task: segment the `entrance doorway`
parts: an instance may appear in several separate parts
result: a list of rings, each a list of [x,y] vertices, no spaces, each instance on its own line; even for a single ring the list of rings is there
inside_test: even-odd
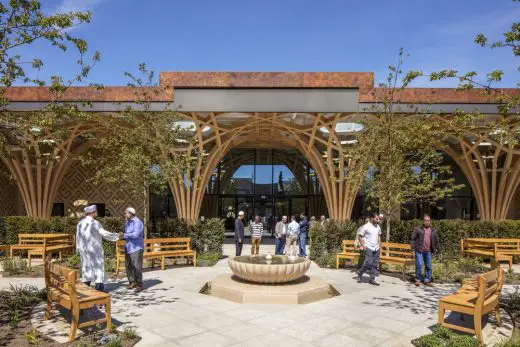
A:
[[[274,226],[275,222],[273,210],[272,196],[260,196],[255,199],[254,208],[254,212],[255,210],[254,216],[259,215],[263,224],[264,231],[264,235],[273,236],[274,232]]]

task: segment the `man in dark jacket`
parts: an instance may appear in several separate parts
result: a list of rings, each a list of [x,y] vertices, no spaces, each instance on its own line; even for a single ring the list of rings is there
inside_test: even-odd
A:
[[[307,256],[306,251],[307,237],[308,233],[309,223],[307,218],[305,214],[302,212],[300,216],[301,219],[299,223],[300,227],[299,244],[299,256],[301,257],[305,257]]]
[[[416,266],[415,285],[419,287],[422,280],[426,286],[431,286],[432,272],[432,254],[440,252],[440,245],[438,235],[435,229],[431,228],[431,219],[429,215],[424,215],[423,220],[423,225],[415,229],[412,234],[411,241],[411,246],[415,259]],[[426,275],[423,279],[423,263],[426,270]]]
[[[244,217],[244,213],[245,212],[241,211],[238,213],[238,217],[235,221],[234,226],[234,237],[236,248],[236,256],[240,256],[242,252],[243,243],[244,239],[244,225],[243,221]]]

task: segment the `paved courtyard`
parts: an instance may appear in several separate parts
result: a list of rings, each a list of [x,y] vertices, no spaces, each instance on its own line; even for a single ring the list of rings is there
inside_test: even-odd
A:
[[[395,277],[384,275],[379,276],[380,287],[356,283],[352,269],[323,269],[312,263],[308,275],[323,277],[339,291],[341,295],[327,300],[305,305],[275,305],[237,304],[198,293],[203,285],[220,274],[229,272],[226,258],[212,268],[198,268],[186,267],[149,271],[144,274],[146,291],[136,294],[126,289],[127,280],[109,281],[106,287],[112,294],[114,323],[126,326],[133,326],[143,339],[137,346],[295,346],[389,346],[411,346],[411,340],[430,332],[430,327],[437,322],[437,299],[454,288],[450,286],[430,288],[418,288]],[[43,279],[0,279],[0,287],[8,287],[10,283],[30,283],[43,287]],[[232,252],[231,245],[225,245],[225,253]],[[485,330],[490,330],[495,324],[488,324]],[[270,250],[268,245],[263,251]]]

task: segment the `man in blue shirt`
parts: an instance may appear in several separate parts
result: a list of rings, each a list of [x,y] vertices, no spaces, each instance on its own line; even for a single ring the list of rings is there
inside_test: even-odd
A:
[[[124,238],[126,242],[125,251],[126,249],[125,262],[126,271],[129,283],[127,287],[129,289],[135,289],[136,294],[140,292],[144,289],[143,284],[142,270],[144,246],[144,229],[143,222],[136,216],[136,212],[134,208],[128,207],[124,213],[126,220],[124,228]]]

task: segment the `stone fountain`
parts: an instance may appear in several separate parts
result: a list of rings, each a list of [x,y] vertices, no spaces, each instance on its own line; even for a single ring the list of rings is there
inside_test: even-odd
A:
[[[310,259],[303,258],[273,255],[268,253],[267,255],[249,256],[241,256],[229,259],[228,263],[232,273],[219,275],[214,281],[207,283],[208,294],[217,297],[239,303],[288,304],[303,304],[325,299],[338,294],[323,278],[315,276],[305,276],[311,264]]]

